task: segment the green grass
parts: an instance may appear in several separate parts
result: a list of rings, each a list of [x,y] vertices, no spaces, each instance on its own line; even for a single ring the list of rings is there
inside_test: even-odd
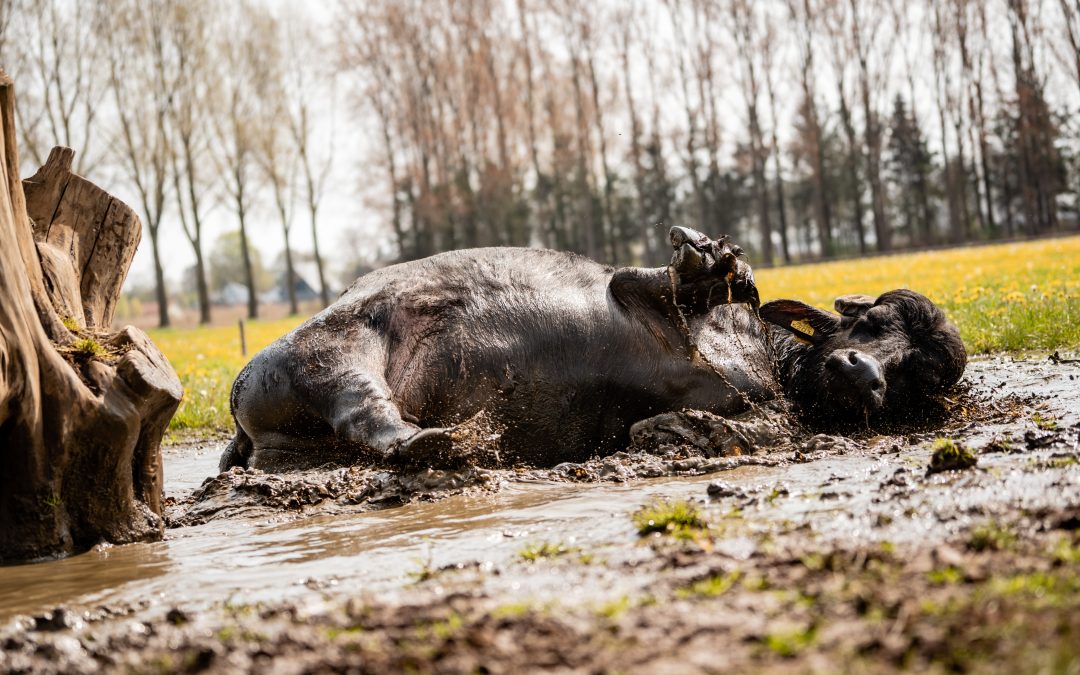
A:
[[[814,626],[806,628],[798,628],[770,633],[765,638],[764,642],[767,649],[780,656],[787,658],[793,657],[814,643],[816,636],[816,630]]]
[[[740,571],[736,570],[725,574],[715,575],[699,580],[688,586],[676,590],[675,595],[680,598],[699,597],[717,597],[724,594],[734,586],[742,576]]]
[[[1007,528],[993,523],[987,523],[974,528],[969,535],[967,543],[967,548],[974,551],[998,551],[1010,549],[1016,544],[1017,540],[1016,534]]]
[[[1035,412],[1031,419],[1038,429],[1049,431],[1053,431],[1058,429],[1058,423],[1055,417],[1051,415],[1043,415],[1037,412]]]
[[[977,463],[978,459],[970,450],[960,443],[950,439],[938,438],[933,445],[933,455],[926,473],[930,474],[948,471],[964,470],[974,467]]]
[[[519,557],[528,562],[535,562],[545,559],[549,559],[581,552],[580,547],[569,546],[562,543],[553,543],[545,541],[538,544],[531,544],[519,551]]]
[[[791,297],[831,310],[835,297],[859,292],[873,296],[895,288],[908,288],[924,294],[940,305],[956,324],[970,353],[977,353],[1080,348],[1080,237],[1074,236],[1037,241],[956,248],[937,251],[901,254],[819,264],[755,270],[755,275],[762,301]]]
[[[103,358],[109,354],[103,345],[93,338],[89,337],[84,337],[76,340],[72,343],[71,348],[74,353],[89,357]]]
[[[640,537],[656,533],[686,540],[697,539],[707,533],[708,524],[697,508],[686,500],[657,499],[633,514],[632,518]]]
[[[233,429],[229,406],[229,394],[235,377],[254,354],[300,324],[304,319],[299,316],[273,321],[250,321],[245,323],[247,357],[241,354],[238,326],[234,325],[209,327],[156,329],[148,332],[150,336],[172,363],[185,389],[184,399],[170,424],[170,430],[182,434],[227,432]]]

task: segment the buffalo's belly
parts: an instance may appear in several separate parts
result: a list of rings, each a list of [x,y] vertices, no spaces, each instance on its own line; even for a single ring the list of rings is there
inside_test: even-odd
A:
[[[542,465],[552,465],[567,461],[580,461],[596,455],[605,455],[626,448],[629,442],[629,428],[635,422],[659,413],[681,408],[695,398],[699,408],[712,408],[704,398],[696,395],[672,399],[667,388],[645,380],[638,382],[619,381],[619,378],[597,377],[568,380],[563,373],[536,373],[529,376],[519,375],[511,381],[496,376],[474,377],[459,382],[437,399],[429,402],[420,418],[420,426],[448,426],[466,421],[481,413],[501,436],[501,447],[505,461]]]

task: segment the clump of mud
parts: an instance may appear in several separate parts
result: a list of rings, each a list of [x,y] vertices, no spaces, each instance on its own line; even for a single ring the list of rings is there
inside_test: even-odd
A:
[[[371,510],[396,506],[409,502],[433,500],[467,492],[481,492],[498,489],[499,476],[490,470],[472,466],[453,470],[426,469],[410,472],[399,472],[361,467],[315,470],[283,474],[266,473],[260,470],[235,468],[208,479],[190,495],[181,499],[167,499],[165,505],[167,527],[175,527],[200,524],[220,518],[279,516],[283,518],[298,517],[312,513],[331,514],[349,510]]]

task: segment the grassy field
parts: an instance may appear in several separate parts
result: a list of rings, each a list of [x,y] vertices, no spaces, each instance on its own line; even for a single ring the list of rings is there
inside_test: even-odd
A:
[[[238,325],[176,329],[156,329],[148,331],[150,336],[168,358],[176,370],[185,389],[184,399],[170,424],[170,430],[184,434],[231,431],[233,426],[229,410],[229,393],[233,380],[251,356],[302,322],[304,317],[292,317],[278,320],[245,322],[245,332],[249,357],[242,356]]]
[[[1031,242],[964,248],[762,270],[755,273],[763,301],[784,297],[795,298],[829,309],[836,296],[851,293],[876,294],[903,286],[924,293],[942,306],[959,327],[970,352],[1074,349],[1080,346],[1080,236]],[[222,432],[233,429],[227,404],[231,383],[247,359],[241,356],[238,327],[233,325],[209,328],[151,330],[150,334],[176,368],[187,393],[169,428],[181,434]],[[303,318],[295,317],[281,320],[247,323],[246,330],[249,356],[301,323]]]

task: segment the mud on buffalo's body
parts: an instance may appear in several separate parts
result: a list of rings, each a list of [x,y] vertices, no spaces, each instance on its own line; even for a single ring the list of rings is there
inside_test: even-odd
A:
[[[737,248],[685,228],[672,228],[674,255],[669,268],[609,268],[570,253],[530,249],[499,248],[458,251],[384,268],[360,278],[335,304],[259,353],[238,376],[230,398],[238,434],[221,459],[222,469],[235,465],[274,469],[335,460],[349,462],[394,459],[423,463],[446,453],[453,443],[448,428],[481,412],[501,430],[501,461],[551,464],[610,452],[625,446],[630,425],[651,415],[689,407],[728,416],[777,394],[771,339],[755,313],[741,303],[758,304],[752,274]],[[792,332],[776,340],[781,383],[808,411],[868,419],[887,408],[889,378],[909,377],[900,370],[921,350],[898,323],[888,341],[861,340],[847,325],[857,322],[788,301],[762,306],[762,316]],[[909,395],[926,396],[956,380],[949,375],[910,387]],[[949,342],[955,331],[926,299],[911,293],[937,313],[930,328]],[[814,323],[816,337],[797,330]],[[822,384],[808,398],[811,378]],[[873,300],[858,305],[869,313]],[[952,344],[943,351],[955,361]]]

